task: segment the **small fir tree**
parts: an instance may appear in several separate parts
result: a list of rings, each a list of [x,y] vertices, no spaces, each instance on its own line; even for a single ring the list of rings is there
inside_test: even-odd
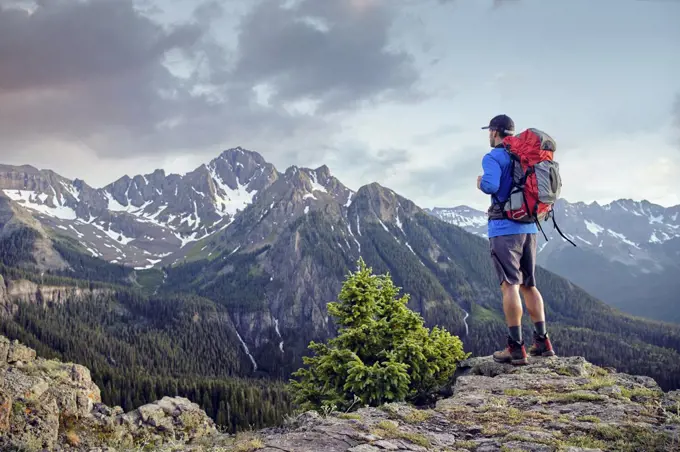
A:
[[[459,362],[468,357],[459,338],[438,327],[429,330],[420,315],[407,307],[409,294],[397,297],[400,289],[393,284],[390,275],[374,275],[363,259],[359,259],[358,270],[348,276],[339,295],[339,301],[328,303],[328,312],[336,318],[339,329],[338,336],[329,340],[327,344],[311,342],[308,348],[314,352],[314,356],[302,358],[305,366],[292,374],[298,380],[290,380],[295,402],[303,409],[319,410],[323,407],[334,406],[345,411],[360,405],[377,406],[386,402],[407,401],[412,402],[425,399],[450,380]]]

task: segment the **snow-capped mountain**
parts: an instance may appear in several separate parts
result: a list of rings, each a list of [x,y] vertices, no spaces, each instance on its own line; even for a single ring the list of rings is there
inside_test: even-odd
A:
[[[454,224],[482,237],[487,237],[487,218],[486,213],[464,205],[450,208],[442,207],[436,207],[431,209],[425,208],[426,211],[443,220],[449,223]]]
[[[565,235],[576,244],[576,248],[560,237],[550,221],[542,223],[548,242],[538,233],[538,264],[567,278],[608,303],[632,313],[654,318],[680,320],[680,261],[677,250],[680,239],[680,206],[665,207],[645,201],[635,201],[628,199],[621,199],[605,205],[559,200],[555,207],[555,217],[558,225]],[[486,237],[487,229],[487,213],[465,206],[428,209],[429,213],[478,235]]]
[[[236,148],[224,152],[209,163],[183,175],[171,174],[167,176],[163,170],[130,178],[126,176],[101,189],[94,189],[80,179],[68,180],[49,170],[39,170],[30,166],[0,166],[0,190],[7,197],[28,210],[42,222],[79,241],[92,255],[116,263],[147,269],[161,262],[190,243],[197,241],[227,227],[234,219],[236,214],[252,202],[259,192],[276,181],[280,174],[257,153]]]
[[[555,207],[556,217],[558,225],[564,225],[563,231],[572,230],[568,237],[590,245],[595,242],[599,248],[607,236],[631,246],[639,246],[644,243],[662,243],[676,237],[680,237],[680,205],[667,208],[644,200],[639,202],[628,199],[622,199],[603,205],[596,203],[586,204],[582,202],[572,203],[559,199]],[[428,211],[443,220],[464,228],[471,232],[486,237],[487,219],[486,213],[464,205],[451,208],[436,207]],[[586,233],[581,235],[585,227]]]

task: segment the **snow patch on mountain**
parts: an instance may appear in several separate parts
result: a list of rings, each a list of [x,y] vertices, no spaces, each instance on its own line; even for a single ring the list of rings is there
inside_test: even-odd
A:
[[[217,172],[214,162],[208,167],[212,181],[215,187],[215,193],[213,201],[217,213],[222,216],[233,216],[240,211],[244,209],[253,202],[254,197],[258,191],[254,190],[248,191],[248,184],[242,184],[237,179],[237,186],[234,190],[228,186]]]
[[[77,217],[76,212],[71,208],[65,205],[62,198],[59,204],[52,207],[46,203],[51,196],[45,193],[37,193],[32,190],[15,190],[5,189],[3,191],[5,195],[22,206],[38,213],[63,220],[75,220]],[[56,200],[56,196],[53,196],[53,201]]]
[[[584,220],[587,229],[597,237],[600,233],[604,232],[605,229],[601,226],[593,222],[588,220]]]
[[[158,263],[161,262],[161,259],[155,259],[157,260],[152,259],[148,259],[146,260],[150,263],[148,265],[144,266],[134,267],[136,271],[137,270],[144,270],[152,268]]]
[[[624,243],[625,243],[639,249],[640,247],[635,243],[631,241],[624,235],[620,233],[614,231],[610,229],[607,229],[607,232],[611,235],[615,237]]]
[[[311,190],[313,192],[317,191],[325,193],[328,193],[327,189],[317,181],[317,176],[315,172],[311,172],[310,174],[311,184],[312,185]]]
[[[126,236],[121,232],[117,232],[110,229],[105,228],[101,225],[96,223],[97,222],[92,222],[91,224],[112,239],[125,245],[135,240],[135,238]]]

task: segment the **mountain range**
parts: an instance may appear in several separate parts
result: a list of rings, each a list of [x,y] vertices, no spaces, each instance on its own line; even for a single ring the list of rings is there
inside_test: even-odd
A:
[[[337,331],[325,305],[336,298],[348,273],[355,270],[360,256],[377,273],[387,273],[410,296],[409,307],[422,315],[428,327],[439,325],[462,338],[467,352],[484,356],[502,346],[506,333],[498,285],[490,261],[486,239],[443,220],[390,189],[374,182],[351,191],[324,166],[314,169],[291,166],[281,173],[258,153],[235,147],[185,175],[154,173],[124,178],[95,190],[80,179],[68,180],[53,172],[26,166],[0,168],[0,333],[20,340],[45,355],[82,363],[92,369],[94,379],[103,389],[103,400],[129,410],[169,393],[197,400],[212,417],[231,427],[260,426],[281,416],[289,402],[281,386],[262,386],[253,379],[284,380],[301,365],[310,341],[324,341]],[[590,362],[654,377],[664,389],[680,387],[680,326],[634,317],[615,309],[564,277],[540,267],[537,274],[543,291],[551,335],[559,354],[584,356]],[[525,331],[530,331],[531,321],[525,316]],[[576,231],[565,225],[564,230],[575,236]]]
[[[74,238],[93,256],[112,262],[143,269],[167,261],[168,256],[175,255],[190,244],[226,228],[234,219],[236,213],[250,204],[257,193],[273,184],[279,175],[271,164],[266,163],[260,155],[235,149],[185,175],[167,174],[161,169],[147,175],[125,176],[100,189],[94,189],[80,179],[68,180],[49,170],[39,170],[30,166],[15,167],[0,165],[0,187],[6,196],[28,210],[48,226]]]
[[[572,203],[560,198],[555,206],[555,217],[560,228],[577,246],[573,246],[560,237],[549,220],[543,228],[548,240],[538,233],[538,264],[582,287],[591,294],[611,305],[632,314],[659,320],[680,322],[680,206],[665,207],[645,201],[622,199],[603,205],[596,202],[588,204],[582,202]],[[476,235],[486,237],[487,227],[487,213],[465,206],[428,209],[429,213],[445,221],[459,226]]]

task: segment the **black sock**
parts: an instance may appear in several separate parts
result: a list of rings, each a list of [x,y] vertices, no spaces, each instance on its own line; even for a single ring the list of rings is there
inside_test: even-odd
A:
[[[519,326],[510,326],[509,329],[509,334],[511,339],[518,343],[522,343],[522,334],[521,325]]]
[[[540,336],[543,337],[547,334],[546,330],[545,321],[539,321],[541,322],[536,322],[534,325],[536,333]]]

